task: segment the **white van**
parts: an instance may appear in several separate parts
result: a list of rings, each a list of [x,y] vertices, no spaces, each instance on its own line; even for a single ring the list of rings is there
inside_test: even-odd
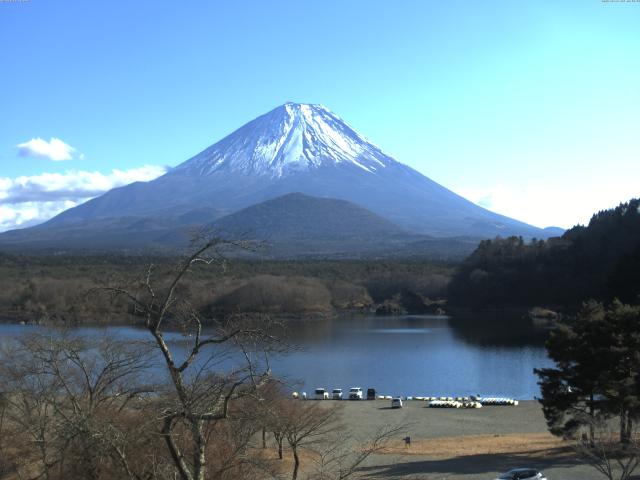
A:
[[[351,387],[349,393],[349,400],[361,400],[363,399],[363,395],[362,390],[360,387]]]
[[[329,399],[329,393],[323,388],[316,388],[315,391],[315,399],[318,400],[322,400]]]
[[[402,408],[403,405],[402,400],[400,397],[396,397],[391,400],[391,408]]]

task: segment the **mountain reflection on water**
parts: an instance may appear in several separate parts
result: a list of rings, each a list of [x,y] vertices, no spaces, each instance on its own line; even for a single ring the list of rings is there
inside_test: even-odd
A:
[[[287,380],[293,388],[310,392],[317,387],[347,389],[352,386],[373,387],[382,395],[452,396],[473,394],[509,396],[521,399],[531,399],[540,394],[532,368],[552,365],[543,347],[547,331],[526,325],[515,317],[490,317],[473,315],[453,318],[426,315],[384,316],[340,316],[335,318],[305,321],[288,320],[286,327],[290,343],[297,347],[287,354],[274,357],[269,361],[274,374]],[[108,336],[131,340],[143,340],[148,336],[144,330],[132,327],[108,327]],[[41,327],[0,324],[0,338],[14,338],[28,332],[45,330]],[[82,327],[75,330],[79,335],[102,337],[106,334],[103,328]],[[167,339],[180,348],[186,339],[178,333],[167,335]]]
[[[479,313],[460,315],[451,318],[449,324],[455,336],[468,344],[483,347],[539,347],[543,348],[549,333],[549,328],[545,327],[535,326],[518,315],[500,312]]]
[[[488,316],[471,315],[453,318],[427,315],[383,316],[355,316],[297,323],[288,328],[292,343],[301,346],[301,351],[274,362],[274,369],[279,367],[293,380],[301,380],[304,384],[300,387],[310,390],[317,386],[346,388],[350,386],[375,387],[382,393],[392,395],[465,395],[474,394],[511,396],[523,399],[531,399],[540,394],[533,368],[551,365],[544,348],[547,330],[530,326],[517,317],[493,314]]]

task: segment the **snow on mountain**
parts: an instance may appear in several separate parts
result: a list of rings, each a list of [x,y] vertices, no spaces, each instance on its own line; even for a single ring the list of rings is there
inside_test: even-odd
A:
[[[552,233],[489,211],[465,199],[406,165],[391,158],[322,105],[287,103],[253,120],[155,180],[148,182],[138,182],[111,190],[103,195],[62,213],[45,223],[9,236],[50,238],[52,231],[67,232],[76,229],[80,238],[81,231],[115,225],[137,234],[140,225],[151,222],[156,230],[167,224],[207,224],[251,206],[295,192],[314,197],[344,200],[368,210],[407,231],[437,237],[485,237],[520,235],[527,237],[547,238]]]
[[[345,163],[354,165],[368,173],[374,173],[378,170],[396,162],[346,124],[343,120],[322,105],[287,103],[257,118],[173,170],[175,174],[199,176],[207,176],[220,171],[239,172],[279,178],[296,172],[312,170],[324,166]]]

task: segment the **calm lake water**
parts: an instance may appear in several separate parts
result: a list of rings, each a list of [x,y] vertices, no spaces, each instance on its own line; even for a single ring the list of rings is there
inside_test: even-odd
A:
[[[271,358],[271,366],[274,374],[286,378],[299,389],[310,393],[317,387],[347,389],[352,386],[373,387],[383,395],[454,396],[477,394],[485,396],[507,396],[519,399],[532,399],[540,394],[533,368],[553,365],[544,350],[545,330],[527,326],[516,326],[512,318],[490,318],[493,327],[486,327],[486,318],[475,317],[451,319],[439,316],[361,316],[289,323],[290,340],[301,348],[287,355]],[[75,330],[78,334],[100,337],[107,335],[133,339],[145,339],[149,335],[145,331],[131,327],[115,327],[101,328],[83,327]],[[43,327],[2,324],[0,328],[0,339],[15,338],[28,332],[44,330]]]

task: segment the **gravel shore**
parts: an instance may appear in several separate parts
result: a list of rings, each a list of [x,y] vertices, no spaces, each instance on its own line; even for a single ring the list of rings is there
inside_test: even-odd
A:
[[[443,409],[427,408],[424,401],[405,401],[403,409],[390,409],[390,401],[375,400],[354,402],[341,401],[346,433],[360,439],[366,438],[385,425],[404,425],[402,435],[392,441],[386,453],[373,456],[365,466],[366,478],[387,479],[403,478],[410,479],[442,479],[461,480],[494,479],[500,472],[517,467],[529,467],[541,469],[549,480],[561,479],[572,480],[596,480],[602,477],[591,467],[583,464],[574,457],[571,447],[552,436],[548,433],[540,405],[534,401],[523,401],[517,406],[496,406],[477,409]],[[411,436],[411,447],[406,447],[401,439],[406,436]]]

